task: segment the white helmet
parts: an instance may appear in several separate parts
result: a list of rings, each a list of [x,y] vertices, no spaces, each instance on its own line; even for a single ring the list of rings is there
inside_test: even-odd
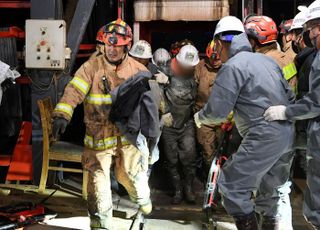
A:
[[[168,62],[171,58],[171,57],[169,53],[166,49],[162,48],[158,48],[153,54],[152,61],[152,63],[156,65],[156,66],[163,65]]]
[[[232,31],[237,31],[242,33],[245,32],[243,24],[239,19],[233,16],[225,16],[219,21],[217,25],[214,33],[214,37],[219,34],[223,32]]]
[[[133,44],[133,45],[130,51],[129,52],[130,55],[134,57],[144,59],[148,59],[152,58],[152,50],[150,45],[147,41],[143,40],[140,40]]]
[[[297,8],[301,11],[294,17],[293,22],[289,31],[296,29],[302,29],[303,27],[304,22],[305,24],[307,9],[309,9],[305,6],[300,6]]]
[[[200,61],[199,58],[198,51],[193,45],[189,45],[189,44],[182,47],[176,57],[177,61],[182,65],[187,67],[191,67],[196,66],[199,62]]]
[[[306,20],[305,23],[306,23],[312,20],[316,19],[320,19],[320,0],[317,0],[315,1],[311,4],[309,5],[306,16]]]

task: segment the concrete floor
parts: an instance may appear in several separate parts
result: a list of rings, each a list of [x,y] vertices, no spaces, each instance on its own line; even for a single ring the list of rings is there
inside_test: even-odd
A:
[[[203,229],[202,223],[205,219],[201,207],[202,198],[198,193],[199,197],[198,205],[184,205],[174,206],[170,205],[170,197],[163,192],[153,190],[154,210],[152,214],[145,222],[145,229],[150,230],[190,230]],[[58,213],[58,215],[55,219],[49,220],[40,225],[36,225],[26,228],[31,230],[70,229],[79,229],[84,230],[89,229],[89,218],[87,217],[86,202],[78,195],[61,191],[57,191],[52,197],[45,202],[46,207]],[[0,191],[0,206],[25,201],[30,201],[36,203],[40,201],[54,190],[47,190],[45,195],[38,195],[35,187],[31,186],[2,185]],[[130,202],[127,197],[114,196],[114,224],[115,230],[128,230],[132,222],[132,217],[137,213],[137,207]],[[302,192],[292,192],[291,201],[293,209],[293,218],[294,230],[305,230],[312,229],[305,221],[301,213],[302,201]],[[217,209],[215,215],[218,220],[218,230],[232,230],[237,229],[232,222],[232,218],[225,213],[223,209]],[[133,229],[138,230],[138,225],[135,225]]]

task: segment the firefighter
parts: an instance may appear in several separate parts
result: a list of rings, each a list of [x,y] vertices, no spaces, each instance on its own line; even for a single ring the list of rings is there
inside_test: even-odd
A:
[[[148,69],[152,74],[153,75],[157,73],[158,71],[156,65],[149,61],[152,57],[152,50],[151,46],[147,41],[143,40],[140,40],[133,44],[133,45],[130,51],[129,52],[130,56],[148,68]]]
[[[114,167],[116,179],[126,188],[132,201],[140,205],[141,211],[145,214],[150,213],[152,208],[147,176],[148,164],[148,157],[128,142],[115,126],[108,118],[112,102],[109,92],[121,84],[139,71],[147,71],[146,67],[128,56],[128,52],[131,46],[132,36],[132,29],[123,21],[120,19],[112,22],[106,26],[104,37],[104,55],[100,55],[84,63],[77,71],[74,77],[66,87],[63,96],[55,108],[54,112],[53,133],[57,137],[59,133],[63,133],[72,116],[75,107],[82,102],[84,103],[84,122],[86,126],[86,133],[84,141],[85,148],[82,161],[84,169],[88,170],[89,174],[88,185],[88,207],[91,223],[91,229],[113,229],[112,222],[112,198],[110,186],[110,168],[114,160]]]
[[[244,23],[246,31],[253,49],[256,52],[262,53],[274,59],[278,64],[282,68],[285,79],[288,81],[290,86],[295,90],[297,81],[296,75],[297,73],[295,65],[292,58],[287,57],[285,53],[277,49],[277,37],[278,33],[276,24],[272,19],[266,16],[254,16],[256,15],[247,17]]]
[[[294,126],[289,122],[277,122],[269,123],[264,120],[263,113],[270,105],[281,103],[287,105],[295,98],[283,76],[281,69],[273,59],[259,53],[253,53],[252,48],[246,35],[241,21],[234,16],[227,16],[220,20],[214,33],[215,43],[215,51],[220,55],[223,65],[218,74],[207,104],[194,116],[197,127],[208,124],[219,124],[226,119],[232,109],[236,125],[243,139],[237,152],[228,159],[222,169],[218,179],[218,183],[224,206],[228,213],[234,217],[238,230],[259,230],[255,212],[262,215],[262,229],[278,229],[281,218],[278,211],[278,205],[281,195],[278,189],[284,185],[288,179],[290,170],[289,162],[292,157],[292,147],[294,135]],[[252,201],[252,194],[257,191],[256,198]]]
[[[199,62],[198,50],[193,45],[185,45],[180,50],[176,57],[170,62],[170,72],[164,73],[170,78],[169,83],[164,90],[164,95],[166,106],[165,113],[163,116],[164,122],[164,126],[161,138],[163,146],[164,154],[167,160],[167,167],[171,182],[174,188],[174,195],[172,200],[172,204],[180,204],[183,199],[183,192],[185,200],[189,203],[195,203],[195,195],[193,189],[193,181],[195,176],[196,162],[195,131],[194,122],[192,118],[196,94],[196,84],[194,78],[194,73],[195,67]],[[179,171],[179,163],[182,167],[182,175]]]
[[[299,120],[311,119],[311,120],[308,126],[307,159],[307,186],[305,192],[303,211],[306,218],[314,227],[314,229],[320,229],[320,173],[319,169],[320,159],[320,81],[320,51],[319,53],[320,45],[320,0],[315,0],[308,8],[306,15],[306,20],[304,24],[304,42],[309,46],[315,47],[318,51],[312,65],[309,77],[311,81],[309,87],[309,92],[294,104],[290,105],[284,105],[280,102],[278,106],[272,106],[264,113],[265,117],[267,121],[288,120],[292,121]]]
[[[288,19],[290,20],[283,20],[281,24],[279,25],[281,38],[282,38],[282,50],[288,58],[289,60],[293,61],[296,55],[292,48],[292,42],[293,34],[291,30],[290,29],[293,22],[293,19]]]
[[[166,49],[162,48],[159,48],[153,53],[152,62],[154,64],[159,68],[161,68],[168,65],[168,64],[171,59],[171,57],[169,53]]]
[[[214,39],[208,45],[206,49],[206,58],[202,59],[196,67],[195,74],[195,78],[197,85],[197,93],[195,105],[195,111],[201,110],[208,100],[210,93],[218,72],[222,64],[219,56],[213,51],[214,47]],[[221,130],[219,126],[211,125],[203,125],[202,127],[197,129],[197,139],[199,144],[200,144],[203,155],[204,171],[205,176],[207,177],[214,155],[218,138],[221,134]]]

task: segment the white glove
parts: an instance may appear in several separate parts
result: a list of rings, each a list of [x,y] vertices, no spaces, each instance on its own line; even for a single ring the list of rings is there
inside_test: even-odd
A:
[[[265,111],[264,116],[265,120],[269,121],[280,120],[287,120],[287,118],[285,114],[286,108],[286,106],[280,105],[276,106],[271,106]]]
[[[167,113],[163,115],[162,114],[162,118],[164,126],[168,127],[172,127],[173,123],[173,118],[171,113]]]
[[[169,83],[169,79],[168,76],[163,73],[159,71],[159,72],[154,75],[156,77],[156,81],[160,84],[167,84]]]
[[[199,119],[199,112],[198,112],[194,114],[194,119],[195,123],[198,128],[201,128],[202,124]]]

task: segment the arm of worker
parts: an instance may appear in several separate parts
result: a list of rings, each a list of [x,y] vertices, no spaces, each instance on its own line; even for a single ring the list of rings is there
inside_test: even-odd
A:
[[[68,84],[65,89],[62,98],[56,106],[53,113],[54,122],[53,123],[53,135],[56,139],[59,133],[63,133],[68,123],[71,119],[75,107],[83,102],[90,89],[92,82],[91,74],[88,67],[85,62],[78,70],[75,74],[73,78]]]
[[[298,100],[295,104],[291,104],[287,106],[272,106],[267,109],[264,115],[266,120],[270,121],[277,120],[287,120],[287,119],[292,121],[296,120],[300,120],[311,119],[320,116],[320,61],[320,57],[318,54],[312,66],[310,78],[311,82],[311,89],[308,94],[305,95],[302,99]]]
[[[207,103],[202,110],[195,114],[195,121],[198,127],[202,124],[209,125],[215,124],[219,124],[225,121],[229,114],[233,109],[237,100],[240,91],[242,87],[245,82],[245,76],[250,76],[242,73],[233,66],[226,64],[220,70],[212,90],[211,94]]]

